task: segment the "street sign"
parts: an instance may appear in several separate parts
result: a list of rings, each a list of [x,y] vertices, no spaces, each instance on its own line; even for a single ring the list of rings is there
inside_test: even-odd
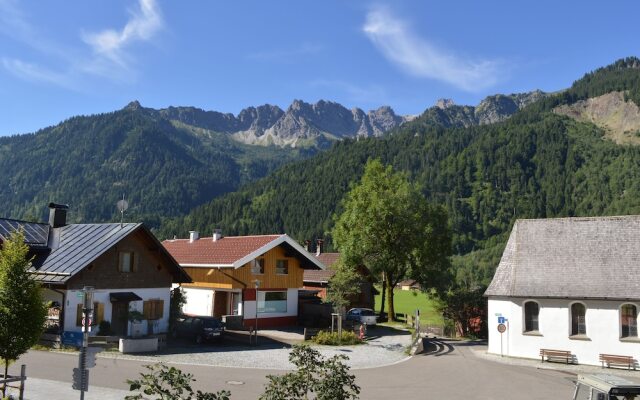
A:
[[[82,345],[83,340],[83,336],[81,332],[64,331],[61,336],[61,341],[63,345],[67,345],[77,347],[81,347]]]
[[[506,318],[502,316],[499,316],[498,319],[498,323],[500,324],[504,324],[506,322]]]
[[[502,324],[498,324],[497,328],[498,332],[502,333],[501,334],[505,332],[507,328],[506,325],[505,325],[501,323]]]

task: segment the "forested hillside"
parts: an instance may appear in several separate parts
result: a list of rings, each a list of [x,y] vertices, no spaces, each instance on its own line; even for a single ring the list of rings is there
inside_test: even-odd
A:
[[[32,134],[0,138],[0,193],[1,215],[5,217],[42,220],[47,212],[46,205],[52,201],[71,204],[70,221],[75,222],[111,221],[117,218],[116,202],[124,193],[131,206],[126,215],[129,220],[144,220],[152,226],[159,226],[161,217],[180,215],[218,195],[237,189],[242,184],[264,176],[284,163],[306,156],[311,153],[293,149],[268,148],[239,144],[227,135],[173,123],[163,118],[154,110],[143,108],[135,101],[120,111],[100,115],[76,117]]]
[[[330,150],[311,159],[287,165],[268,177],[196,209],[186,217],[166,222],[160,236],[185,235],[187,230],[196,229],[206,234],[218,226],[227,234],[251,234],[285,232],[300,240],[325,236],[332,227],[332,216],[340,211],[340,201],[352,183],[360,178],[366,160],[373,157],[404,171],[421,186],[427,198],[447,208],[454,233],[455,264],[461,281],[486,283],[492,275],[501,254],[508,232],[515,219],[566,216],[586,216],[640,213],[640,147],[621,146],[603,139],[603,132],[594,125],[578,122],[551,112],[555,107],[615,91],[625,91],[627,101],[640,102],[640,61],[636,58],[628,58],[586,75],[569,89],[538,101],[501,123],[463,128],[434,126],[429,113],[397,129],[394,134],[380,140],[343,141]]]

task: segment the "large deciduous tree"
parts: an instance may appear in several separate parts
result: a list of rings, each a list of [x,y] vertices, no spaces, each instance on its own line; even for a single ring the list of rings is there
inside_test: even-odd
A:
[[[449,256],[451,252],[451,241],[446,212],[442,207],[429,204],[417,187],[411,184],[405,174],[396,172],[389,166],[385,167],[379,160],[369,160],[360,182],[354,185],[343,200],[343,213],[336,217],[336,223],[332,233],[333,239],[345,263],[352,266],[366,265],[374,275],[383,276],[383,290],[387,291],[388,314],[393,318],[395,314],[393,298],[393,288],[402,280],[408,278],[416,279],[426,288],[443,289],[449,284]],[[381,314],[384,310],[384,304],[381,304]]]
[[[4,363],[4,375],[7,376],[9,363],[15,360],[37,342],[43,330],[47,310],[42,297],[40,285],[36,282],[28,271],[31,266],[31,260],[28,255],[29,250],[24,241],[24,235],[20,232],[14,232],[2,244],[0,251],[0,356]],[[3,386],[2,391],[3,398],[6,394],[6,386]]]

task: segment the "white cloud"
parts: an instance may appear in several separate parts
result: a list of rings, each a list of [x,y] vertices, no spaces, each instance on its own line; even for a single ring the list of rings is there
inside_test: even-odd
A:
[[[81,35],[82,40],[91,46],[92,53],[87,52],[86,46],[68,45],[52,41],[35,26],[29,22],[28,17],[20,8],[18,0],[0,0],[0,33],[26,45],[35,50],[40,61],[36,63],[6,56],[0,60],[5,70],[22,79],[33,82],[42,82],[59,86],[69,89],[78,90],[84,86],[82,82],[93,76],[98,76],[115,82],[126,83],[135,80],[136,72],[130,65],[135,58],[126,53],[133,42],[145,42],[151,40],[164,26],[161,12],[155,0],[138,0],[138,9],[129,10],[130,18],[121,30],[109,29],[95,33],[85,33]]]
[[[160,10],[155,1],[156,0],[139,0],[139,10],[130,10],[131,17],[122,30],[108,29],[98,33],[87,33],[83,34],[83,40],[92,47],[93,51],[99,56],[103,56],[119,65],[123,67],[127,67],[127,56],[124,50],[130,43],[137,41],[149,41],[163,26],[163,22]]]
[[[471,61],[457,56],[448,50],[436,47],[426,39],[416,36],[409,28],[405,22],[397,18],[386,8],[378,7],[369,11],[364,25],[362,29],[365,34],[382,53],[386,58],[411,74],[416,76],[440,80],[446,82],[466,91],[475,92],[496,84],[500,75],[500,62],[491,60]]]
[[[29,63],[16,59],[2,58],[2,63],[5,69],[16,76],[28,81],[45,82],[71,89],[76,89],[76,87],[70,79],[69,75],[65,73],[59,73],[39,66],[35,64]]]

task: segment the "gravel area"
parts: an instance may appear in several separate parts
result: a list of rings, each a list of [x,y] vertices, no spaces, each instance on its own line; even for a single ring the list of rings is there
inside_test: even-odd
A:
[[[279,339],[276,331],[260,333],[267,334],[269,338],[261,336],[259,347],[249,346],[241,342],[226,339],[220,344],[210,344],[199,346],[188,344],[176,347],[170,347],[157,353],[136,355],[130,354],[121,354],[117,352],[101,352],[98,356],[102,358],[125,359],[154,363],[159,362],[178,364],[203,365],[225,367],[286,370],[294,369],[288,360],[291,344],[301,342],[301,335],[290,332],[283,332]],[[353,346],[327,346],[311,345],[327,357],[339,354],[349,357],[347,364],[353,369],[373,368],[393,364],[409,358],[405,351],[411,343],[411,334],[407,331],[401,331],[385,327],[369,328],[367,343]]]

